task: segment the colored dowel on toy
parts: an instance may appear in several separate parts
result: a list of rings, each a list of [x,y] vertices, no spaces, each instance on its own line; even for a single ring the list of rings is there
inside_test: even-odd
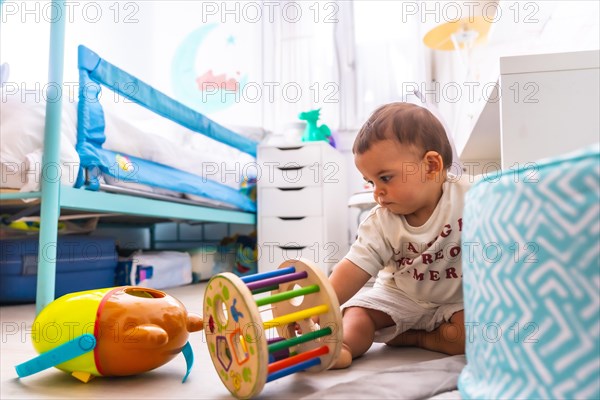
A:
[[[327,327],[315,331],[306,333],[300,336],[288,339],[279,338],[283,340],[275,341],[268,345],[268,349],[269,353],[273,353],[283,349],[287,348],[311,341],[312,340],[332,334],[331,328]]]
[[[306,278],[308,275],[306,271],[301,272],[293,273],[275,277],[261,280],[249,283],[247,286],[251,291],[269,286],[276,285],[297,280]]]
[[[311,367],[316,366],[321,364],[321,360],[318,358],[314,358],[309,360],[281,370],[267,376],[266,382],[270,382],[277,379],[290,375],[294,373],[306,370]]]
[[[329,308],[327,305],[320,305],[318,306],[288,314],[277,317],[269,321],[263,322],[263,326],[265,329],[269,329],[273,327],[286,325],[297,321],[310,318],[317,315],[323,314],[328,312]]]
[[[297,365],[303,362],[320,356],[328,353],[329,351],[328,346],[321,346],[321,347],[298,354],[269,364],[268,369],[268,373],[271,374],[278,371],[291,366]]]
[[[258,307],[265,305],[279,302],[302,296],[318,292],[320,289],[318,285],[311,285],[303,288],[281,293],[260,299],[256,301]]]
[[[253,282],[265,279],[271,278],[288,274],[296,272],[295,267],[288,267],[286,268],[278,269],[271,271],[266,272],[247,276],[241,278],[242,281],[247,284]]]
[[[279,286],[280,285],[271,285],[273,286],[269,286],[262,288],[256,289],[251,291],[251,294],[254,295],[272,291],[277,290],[278,290]]]

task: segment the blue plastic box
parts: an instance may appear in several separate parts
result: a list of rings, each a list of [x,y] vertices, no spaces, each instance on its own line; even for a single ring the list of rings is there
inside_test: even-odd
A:
[[[58,239],[58,244],[49,244],[47,254],[52,252],[51,246],[56,246],[56,275],[55,298],[73,292],[114,286],[115,274],[118,259],[114,238],[80,236],[65,236]],[[0,304],[35,302],[37,285],[38,251],[39,246],[37,237],[22,239],[0,240]]]

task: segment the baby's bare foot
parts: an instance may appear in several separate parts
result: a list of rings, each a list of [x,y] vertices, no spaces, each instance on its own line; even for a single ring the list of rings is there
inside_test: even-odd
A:
[[[352,363],[352,355],[350,349],[346,344],[342,344],[342,348],[338,357],[331,369],[341,369],[348,368]]]

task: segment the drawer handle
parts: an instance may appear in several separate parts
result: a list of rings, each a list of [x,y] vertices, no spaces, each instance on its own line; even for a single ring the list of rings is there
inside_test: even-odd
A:
[[[299,191],[305,188],[303,187],[292,187],[288,188],[276,188],[282,191]]]
[[[283,151],[294,150],[298,150],[302,148],[304,146],[299,146],[295,147],[276,147],[280,150]]]
[[[284,250],[302,250],[306,248],[308,246],[276,246]]]
[[[292,220],[301,220],[307,217],[302,216],[300,217],[277,217],[280,219],[285,221]]]
[[[276,168],[282,171],[289,171],[300,170],[304,168],[305,168],[305,166],[296,165],[292,166],[288,166],[278,167]]]

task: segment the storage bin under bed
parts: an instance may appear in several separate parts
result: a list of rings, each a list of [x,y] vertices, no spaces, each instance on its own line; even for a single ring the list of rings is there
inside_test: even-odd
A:
[[[63,236],[58,239],[56,250],[56,269],[55,298],[71,292],[114,286],[115,272],[118,258],[114,239],[110,238],[79,236]],[[38,257],[38,237],[22,239],[0,240],[0,304],[35,302],[36,296]],[[51,248],[55,243],[48,246],[47,253],[51,253]]]

